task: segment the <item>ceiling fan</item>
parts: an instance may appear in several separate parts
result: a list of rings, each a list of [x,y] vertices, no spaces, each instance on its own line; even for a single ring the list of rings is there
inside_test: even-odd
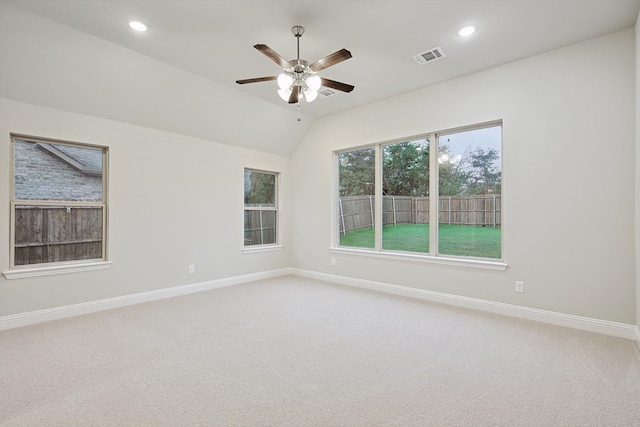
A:
[[[278,94],[285,101],[291,104],[298,103],[302,97],[308,102],[315,100],[321,86],[338,90],[344,92],[351,92],[355,86],[320,77],[317,72],[353,57],[347,49],[342,49],[331,54],[310,64],[305,60],[300,59],[300,38],[304,32],[304,27],[297,25],[290,29],[297,40],[297,59],[288,61],[266,45],[257,43],[254,47],[283,68],[283,72],[277,76],[260,77],[235,81],[239,84],[245,84],[276,80],[279,87]]]

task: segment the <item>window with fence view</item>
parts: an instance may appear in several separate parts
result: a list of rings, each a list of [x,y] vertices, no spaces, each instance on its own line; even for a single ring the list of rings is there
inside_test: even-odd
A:
[[[275,245],[277,242],[277,226],[278,222],[277,207],[277,174],[269,172],[265,172],[245,169],[244,174],[244,246],[267,245]]]
[[[406,141],[379,144],[373,147],[337,153],[338,171],[338,233],[340,246],[447,256],[498,259],[502,259],[501,160],[501,123],[493,124],[456,132],[434,133]],[[381,197],[381,218],[376,217],[376,197]],[[380,179],[376,182],[376,152],[379,157]],[[382,230],[376,242],[376,225],[378,220]],[[436,223],[437,227],[433,230],[430,225]]]
[[[104,160],[107,148],[62,142],[13,137],[14,161],[13,199],[11,203],[12,223],[12,266],[20,266],[86,260],[105,260],[106,209]]]
[[[374,248],[374,237],[372,232],[374,223],[375,201],[375,152],[373,148],[362,149],[338,154],[339,168],[339,198],[338,203],[341,244],[369,248]],[[345,237],[349,231],[349,237]]]

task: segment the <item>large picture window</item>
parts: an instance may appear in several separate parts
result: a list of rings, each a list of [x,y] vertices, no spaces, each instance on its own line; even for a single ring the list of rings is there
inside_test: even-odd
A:
[[[13,195],[11,205],[11,267],[38,266],[59,263],[98,261],[106,259],[106,170],[107,148],[96,146],[16,136],[12,136],[13,150]]]
[[[432,257],[481,259],[491,261],[502,261],[502,171],[501,164],[502,142],[502,126],[499,121],[458,130],[431,133],[411,139],[377,144],[370,147],[336,152],[338,190],[336,240],[339,247],[358,248],[391,253],[413,253]]]
[[[278,204],[277,200],[278,196],[278,175],[275,173],[245,169],[244,174],[244,246],[273,245],[277,245],[278,231]]]

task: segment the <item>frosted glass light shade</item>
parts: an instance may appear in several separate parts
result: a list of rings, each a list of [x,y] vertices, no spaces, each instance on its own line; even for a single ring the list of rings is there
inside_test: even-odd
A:
[[[313,91],[316,92],[320,89],[321,85],[321,78],[317,75],[313,75],[305,80],[305,82],[308,88]]]
[[[308,102],[312,102],[317,98],[318,94],[318,92],[309,88],[304,92],[304,93],[306,101]]]
[[[279,90],[278,91],[278,95],[286,102],[288,102],[289,99],[292,91],[290,90],[292,89],[281,89]]]
[[[278,76],[277,81],[278,85],[280,89],[289,89],[292,83],[293,83],[293,79],[290,75],[283,73]]]

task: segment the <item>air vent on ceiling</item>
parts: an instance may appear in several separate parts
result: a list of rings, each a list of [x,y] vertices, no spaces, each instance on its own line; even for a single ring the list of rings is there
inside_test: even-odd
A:
[[[326,97],[330,96],[335,95],[336,92],[332,91],[331,89],[325,88],[321,90],[317,93],[324,95]]]
[[[421,65],[440,59],[445,56],[445,55],[441,48],[437,47],[419,54],[413,56],[417,63]]]

